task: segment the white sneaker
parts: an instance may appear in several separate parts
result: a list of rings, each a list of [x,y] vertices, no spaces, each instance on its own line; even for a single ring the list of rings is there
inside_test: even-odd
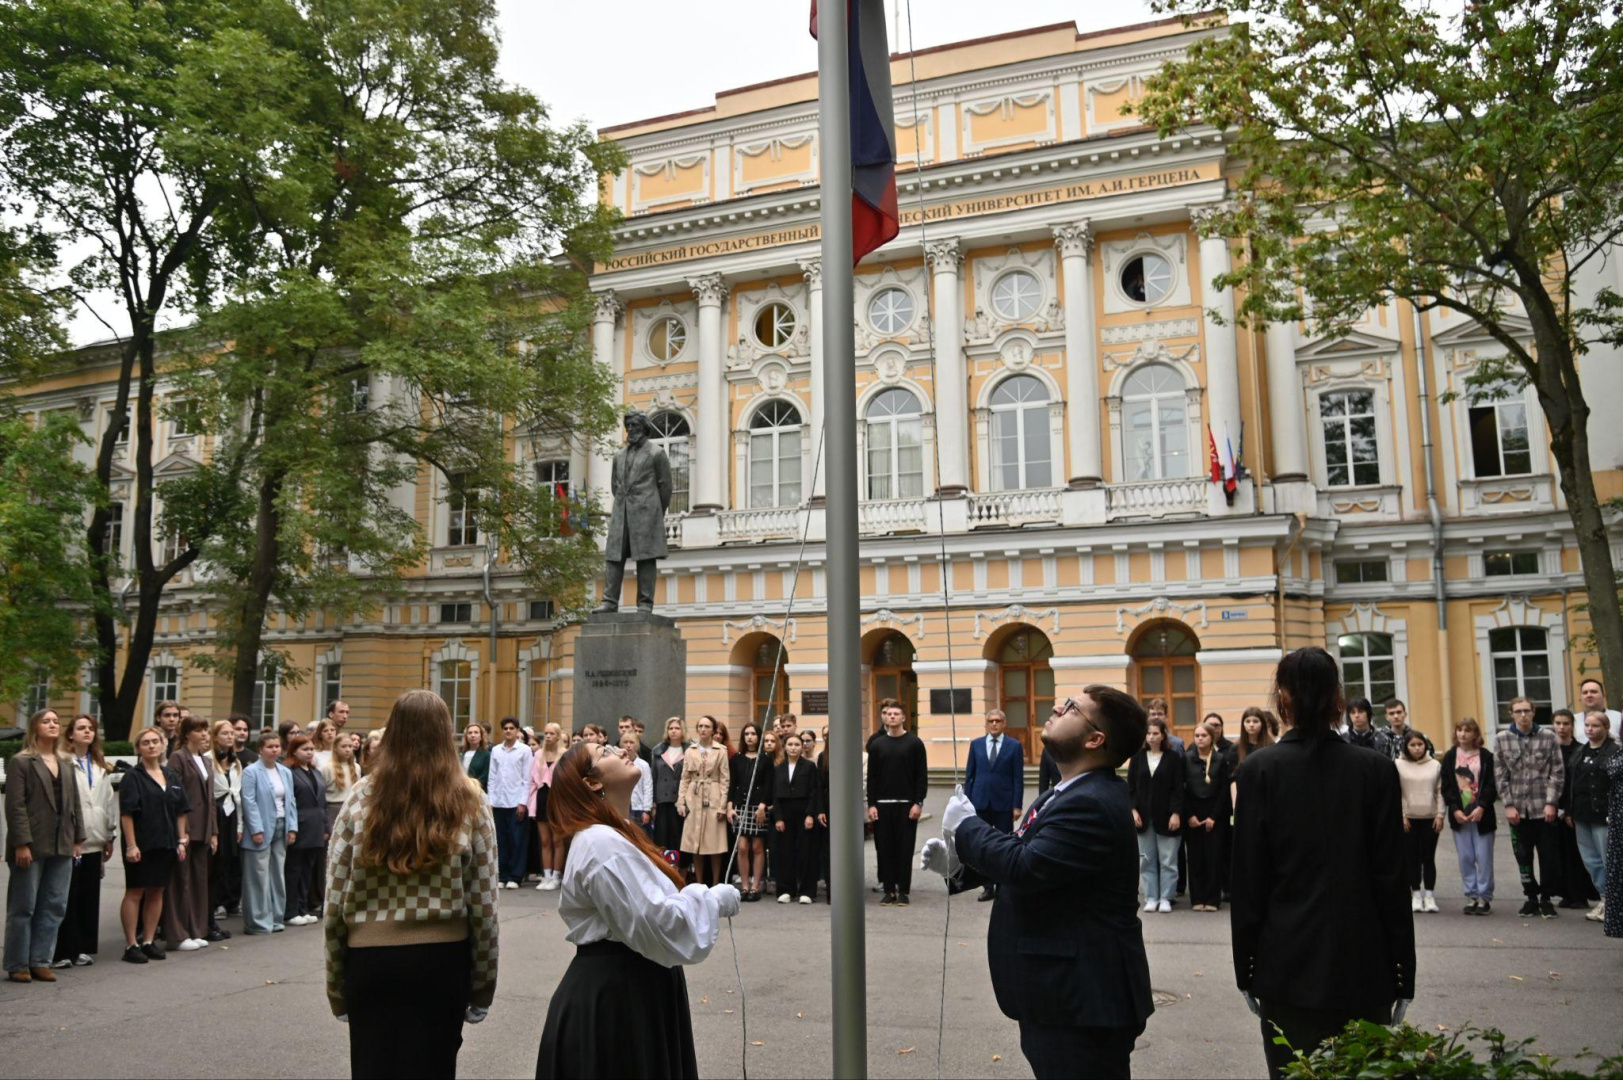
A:
[[[1423,911],[1427,913],[1435,913],[1439,911],[1439,907],[1432,893],[1429,890],[1423,893],[1422,899]]]
[[[549,891],[556,891],[561,889],[561,875],[554,875],[550,880],[547,886]]]
[[[505,888],[510,890],[514,890],[518,888],[518,883],[513,881],[505,882]]]
[[[199,948],[207,948],[210,943],[203,938],[192,939]]]
[[[1590,921],[1603,922],[1605,917],[1605,903],[1603,899],[1597,906],[1586,913],[1585,918]]]
[[[1157,907],[1158,913],[1170,913],[1172,909],[1171,902],[1167,900],[1160,900]]]
[[[178,951],[195,951],[201,947],[201,943],[196,939],[185,939],[177,947]]]
[[[537,891],[546,891],[549,887],[550,878],[545,878],[536,884],[535,889]]]
[[[1143,910],[1146,913],[1154,913],[1158,911],[1158,904],[1156,900],[1151,899],[1145,902]]]
[[[1411,911],[1416,913],[1423,912],[1423,902],[1421,893],[1417,890],[1412,890]]]
[[[790,903],[792,898],[788,893],[777,896],[777,903],[784,904]]]
[[[798,902],[803,905],[809,905],[813,903],[811,896],[803,895],[799,897]]]

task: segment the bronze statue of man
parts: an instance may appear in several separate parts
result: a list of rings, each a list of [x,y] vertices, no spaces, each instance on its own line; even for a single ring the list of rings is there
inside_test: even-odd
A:
[[[668,556],[663,518],[673,493],[671,469],[664,451],[648,442],[649,424],[645,414],[633,411],[624,416],[627,445],[614,456],[611,473],[613,507],[606,541],[602,604],[596,610],[600,613],[618,612],[626,559],[637,562],[637,609],[641,612],[652,612],[658,559]]]

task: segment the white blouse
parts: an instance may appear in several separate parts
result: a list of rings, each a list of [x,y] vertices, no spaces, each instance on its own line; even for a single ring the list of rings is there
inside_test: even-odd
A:
[[[640,955],[666,967],[699,963],[708,956],[719,935],[720,919],[717,900],[705,885],[693,884],[679,890],[642,851],[614,829],[604,825],[592,825],[570,839],[558,910],[568,928],[566,939],[577,946],[607,939],[625,944]]]

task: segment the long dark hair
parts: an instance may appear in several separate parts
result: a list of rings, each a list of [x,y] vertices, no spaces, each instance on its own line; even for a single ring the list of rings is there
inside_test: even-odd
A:
[[[1311,646],[1291,651],[1280,662],[1275,673],[1275,694],[1282,717],[1304,742],[1317,743],[1330,734],[1345,710],[1339,667],[1335,659],[1323,648]]]

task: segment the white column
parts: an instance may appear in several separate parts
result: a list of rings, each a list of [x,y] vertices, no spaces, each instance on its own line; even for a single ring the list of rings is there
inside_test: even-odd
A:
[[[1296,361],[1297,323],[1292,319],[1270,324],[1265,332],[1266,370],[1269,393],[1270,425],[1273,451],[1269,469],[1271,481],[1307,480],[1308,466],[1304,410]]]
[[[820,259],[811,259],[799,263],[808,286],[810,329],[810,382],[807,394],[810,412],[808,430],[811,448],[813,480],[810,499],[820,501],[824,498],[826,484],[822,434],[824,425],[823,384],[824,363],[822,337],[822,284]]]
[[[696,447],[691,473],[693,509],[700,512],[716,512],[725,506],[726,434],[730,423],[725,375],[723,369],[723,341],[721,305],[726,290],[721,274],[710,274],[691,279],[689,283],[699,303],[698,330],[698,387]]]
[[[1228,271],[1230,267],[1228,243],[1222,236],[1201,237],[1199,249],[1206,359],[1207,384],[1206,388],[1212,436],[1220,448],[1225,437],[1237,447],[1241,438],[1238,360],[1233,294],[1231,289],[1216,289],[1211,283],[1213,278]],[[1192,218],[1199,229],[1203,218],[1215,211],[1212,207],[1193,211]],[[1203,432],[1201,450],[1196,460],[1204,460],[1207,443]]]
[[[1077,488],[1098,486],[1102,476],[1099,385],[1090,252],[1092,241],[1089,222],[1083,221],[1054,226],[1053,230],[1062,265],[1064,295],[1068,418],[1068,443],[1070,462],[1069,486]]]
[[[930,243],[925,252],[933,272],[936,367],[935,406],[936,428],[940,457],[938,488],[942,494],[954,494],[967,490],[969,483],[969,440],[967,394],[967,373],[963,348],[963,323],[959,272],[963,251],[955,238]]]
[[[607,370],[615,380],[617,402],[621,397],[620,389],[621,381],[615,362],[613,349],[616,323],[623,310],[623,305],[613,291],[609,290],[596,295],[592,327],[593,362]],[[611,503],[611,474],[613,457],[620,440],[617,429],[593,441],[586,479],[588,492],[602,510],[607,511]]]

